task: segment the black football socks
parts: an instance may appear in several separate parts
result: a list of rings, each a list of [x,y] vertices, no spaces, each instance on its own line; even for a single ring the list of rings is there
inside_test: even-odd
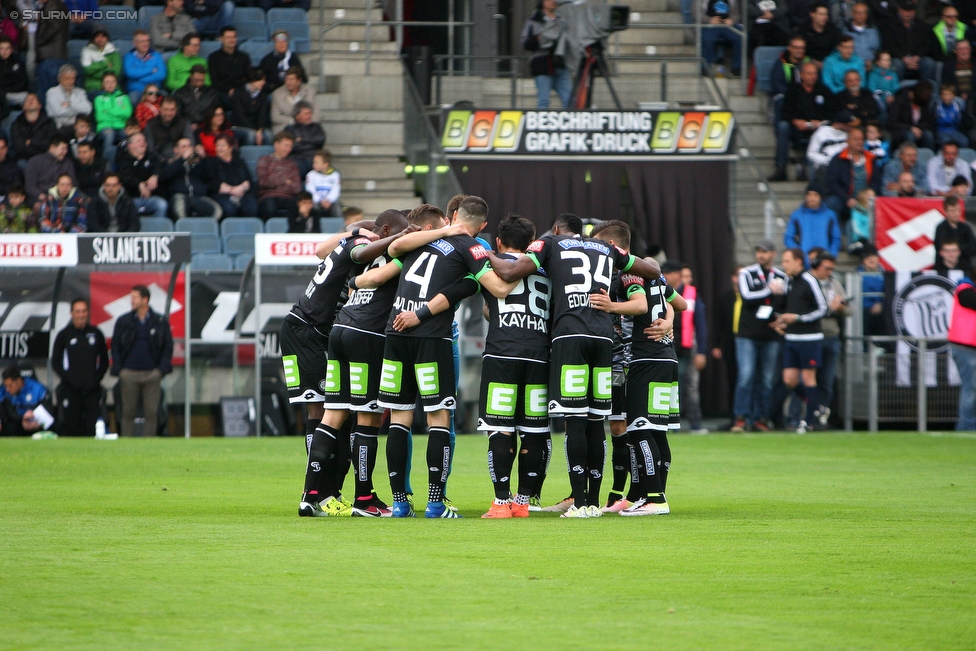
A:
[[[488,444],[488,468],[493,487],[496,500],[505,501],[509,500],[511,495],[510,479],[515,457],[514,442],[512,434],[500,432],[489,433]]]

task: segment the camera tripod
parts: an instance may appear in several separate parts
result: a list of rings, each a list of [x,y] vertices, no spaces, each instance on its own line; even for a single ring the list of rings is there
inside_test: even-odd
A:
[[[585,48],[585,54],[582,58],[574,84],[572,95],[572,107],[578,109],[585,109],[590,107],[592,97],[595,73],[603,77],[606,82],[615,105],[618,110],[624,110],[611,80],[604,49],[603,42],[598,40]]]

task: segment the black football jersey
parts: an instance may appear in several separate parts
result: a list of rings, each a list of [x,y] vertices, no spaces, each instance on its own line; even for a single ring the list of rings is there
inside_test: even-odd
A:
[[[549,355],[550,341],[550,308],[551,284],[543,268],[522,279],[509,295],[503,299],[496,298],[486,289],[481,290],[489,311],[489,325],[486,341],[485,354],[526,359],[547,360]],[[517,259],[517,255],[502,253],[498,256],[505,259]]]
[[[603,289],[609,293],[614,267],[626,272],[633,264],[634,257],[619,248],[598,240],[564,235],[547,235],[529,245],[527,255],[533,259],[538,267],[544,267],[552,285],[552,308],[553,316],[552,337],[575,334],[604,336],[612,339],[614,332],[612,321],[608,313],[589,307],[589,295]]]
[[[634,316],[612,314],[611,317],[615,332],[612,351],[613,371],[618,373],[628,368],[632,357],[631,345],[634,321]],[[610,295],[611,299],[617,302],[625,302],[635,293],[644,293],[644,279],[638,276],[627,274],[616,273],[611,284]]]
[[[469,235],[459,235],[440,239],[406,254],[396,261],[401,267],[394,304],[388,318],[386,334],[427,338],[451,338],[454,312],[449,309],[434,316],[405,332],[398,332],[391,327],[395,318],[401,311],[416,311],[445,289],[467,276],[477,280],[491,269],[486,248]]]
[[[351,257],[352,251],[372,241],[365,237],[342,239],[334,250],[319,264],[317,272],[310,281],[299,301],[292,307],[291,314],[315,328],[323,335],[328,335],[337,314],[343,296],[347,296],[346,285],[349,275],[360,273],[366,265],[357,263]]]
[[[674,289],[666,283],[662,276],[654,281],[644,281],[644,288],[647,295],[648,310],[645,314],[634,317],[634,323],[631,347],[633,361],[649,359],[677,359],[672,340],[666,337],[659,341],[652,340],[644,333],[644,329],[650,326],[653,321],[666,316],[666,306],[677,295]]]
[[[397,288],[397,279],[393,279],[374,289],[357,289],[341,309],[335,321],[336,326],[346,326],[364,331],[383,335],[393,304]],[[388,254],[383,254],[374,260],[369,269],[379,268],[393,260]]]

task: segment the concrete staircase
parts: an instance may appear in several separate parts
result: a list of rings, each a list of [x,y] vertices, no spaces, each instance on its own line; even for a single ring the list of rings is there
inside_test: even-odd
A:
[[[387,208],[407,209],[420,204],[412,181],[406,177],[401,159],[404,153],[403,107],[403,69],[388,27],[371,27],[371,47],[370,74],[366,76],[366,27],[362,25],[338,25],[319,38],[323,23],[327,26],[342,20],[366,20],[366,11],[362,0],[313,0],[308,16],[311,34],[312,52],[301,56],[310,76],[310,85],[317,90],[316,107],[327,136],[327,146],[332,154],[334,166],[342,173],[342,200],[344,205],[353,205],[363,209],[367,217],[374,217]],[[371,19],[382,21],[381,10],[373,9]]]

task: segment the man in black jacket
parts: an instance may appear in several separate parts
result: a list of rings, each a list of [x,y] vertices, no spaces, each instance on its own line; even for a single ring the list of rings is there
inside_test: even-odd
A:
[[[77,180],[77,187],[89,197],[95,199],[109,170],[107,164],[97,154],[94,143],[85,141],[77,144],[77,154],[75,158],[75,173]]]
[[[10,185],[17,184],[23,185],[24,181],[24,177],[23,172],[11,157],[7,138],[0,136],[0,196],[6,196]]]
[[[28,94],[23,103],[23,112],[15,118],[10,128],[11,146],[15,159],[26,161],[35,156],[47,151],[52,136],[57,135],[57,128],[55,122],[47,116],[38,97],[33,94]]]
[[[186,84],[172,95],[179,103],[183,114],[192,126],[201,123],[204,115],[210,106],[221,101],[220,95],[215,89],[205,85],[207,69],[200,65],[194,65],[190,70],[190,74]]]
[[[109,367],[108,351],[104,337],[99,329],[89,323],[90,311],[88,301],[77,297],[71,304],[71,322],[57,334],[52,351],[52,368],[62,380],[57,392],[59,403],[63,410],[62,435],[94,437],[96,423],[101,416],[101,401],[102,389],[100,383]]]
[[[230,101],[231,121],[234,133],[238,140],[244,145],[265,145],[270,143],[272,139],[270,116],[270,95],[267,87],[265,70],[255,69],[248,74],[246,83],[237,89]]]
[[[220,40],[222,44],[222,48],[210,54],[208,58],[208,68],[213,88],[221,94],[225,106],[229,106],[229,100],[237,88],[245,83],[247,73],[251,68],[250,57],[237,48],[237,32],[233,26],[227,25],[220,30]]]
[[[933,79],[935,71],[934,63],[931,57],[935,44],[935,38],[931,28],[923,21],[916,17],[916,6],[914,0],[899,0],[897,12],[897,18],[889,22],[881,32],[882,47],[891,54],[892,65],[901,80],[910,79]]]
[[[935,262],[938,266],[940,259],[939,253],[944,242],[952,240],[958,244],[964,268],[970,268],[976,255],[976,235],[970,225],[962,221],[962,206],[959,197],[947,196],[943,202],[943,211],[946,219],[936,227],[934,235],[934,246],[937,253]]]
[[[813,134],[820,125],[829,120],[833,97],[828,88],[818,80],[819,72],[816,64],[808,61],[800,64],[800,83],[788,85],[783,102],[782,119],[776,125],[777,148],[776,153],[776,173],[768,179],[773,182],[787,181],[786,170],[791,142],[794,146],[805,148]]]
[[[91,233],[112,232],[139,232],[141,226],[138,212],[134,204],[124,190],[119,176],[115,173],[109,173],[105,178],[102,185],[92,197],[89,206],[87,231]]]
[[[204,160],[194,152],[192,141],[188,138],[181,138],[176,144],[173,157],[162,166],[160,180],[170,205],[171,215],[174,220],[189,216],[212,217],[218,221],[222,216],[222,210],[219,204],[207,195],[208,189],[207,166]]]
[[[121,389],[121,409],[120,428],[122,436],[133,436],[135,419],[138,405],[141,399],[145,421],[144,435],[155,436],[157,432],[159,403],[161,398],[161,378],[172,371],[173,340],[168,321],[149,308],[150,292],[146,285],[135,285],[130,294],[133,311],[117,319],[112,340],[112,360],[111,375],[118,376]]]
[[[291,66],[295,66],[302,70],[302,83],[307,83],[308,80],[300,59],[289,47],[289,34],[284,30],[279,29],[273,33],[273,49],[260,61],[259,68],[264,72],[267,83],[265,90],[269,94],[284,83],[285,75]]]
[[[300,177],[303,181],[308,172],[312,169],[314,154],[325,146],[326,135],[320,123],[313,121],[313,108],[308,102],[300,101],[295,105],[294,114],[294,122],[287,127],[288,131],[294,136],[295,142],[290,157],[298,165]]]
[[[146,214],[161,218],[166,216],[168,205],[165,199],[159,196],[159,159],[155,154],[149,151],[145,136],[138,132],[128,137],[126,150],[119,153],[117,160],[117,167],[123,186],[135,205],[140,214]]]
[[[3,35],[0,39],[0,86],[3,90],[7,103],[13,106],[21,106],[26,96],[29,87],[26,67],[20,60],[19,56],[15,53],[13,44],[9,36]]]
[[[148,121],[145,128],[145,133],[149,149],[158,156],[165,159],[172,156],[174,147],[179,139],[192,137],[192,131],[189,120],[179,115],[179,101],[173,97],[164,97],[160,103],[160,114]]]
[[[806,41],[806,52],[809,58],[820,63],[835,50],[840,33],[836,27],[830,20],[830,14],[827,2],[819,1],[813,4],[810,10],[808,22],[798,29],[798,34],[803,36]]]

